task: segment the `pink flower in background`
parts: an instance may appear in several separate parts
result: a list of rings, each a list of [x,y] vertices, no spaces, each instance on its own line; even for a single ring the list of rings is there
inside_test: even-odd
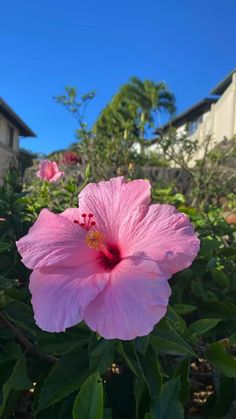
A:
[[[63,176],[64,176],[64,172],[59,170],[59,168],[56,162],[54,160],[53,162],[49,160],[42,160],[39,164],[39,169],[37,172],[37,177],[49,182],[55,182]]]
[[[129,340],[149,333],[157,322],[165,315],[171,291],[167,280],[175,273],[190,266],[199,249],[199,241],[187,217],[170,205],[150,204],[150,185],[148,181],[136,180],[126,183],[121,176],[105,182],[87,185],[79,195],[79,208],[68,209],[60,214],[54,214],[46,209],[42,210],[37,220],[26,235],[16,243],[24,264],[33,271],[30,278],[30,288],[36,323],[41,329],[51,332],[60,332],[84,320],[91,329],[108,339],[116,338]]]
[[[76,152],[72,151],[67,151],[62,154],[62,164],[68,165],[68,166],[72,165],[76,165],[77,163],[81,163],[82,159],[81,158]]]

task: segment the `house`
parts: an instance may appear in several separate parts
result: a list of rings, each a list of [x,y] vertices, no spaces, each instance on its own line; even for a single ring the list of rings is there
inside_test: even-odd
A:
[[[0,96],[0,179],[1,179],[5,170],[11,165],[18,165],[19,143],[19,137],[36,137],[36,135],[22,120],[10,107]]]
[[[211,135],[213,147],[216,143],[220,143],[226,136],[229,140],[236,135],[236,68],[210,92],[209,96],[189,108],[158,129],[157,133],[159,136],[165,135],[170,127],[176,128],[176,134],[180,136],[184,134],[187,134],[189,138],[197,139],[201,145],[207,137]],[[152,144],[150,148],[154,147],[154,143],[158,143],[158,138]],[[201,158],[201,151],[200,154],[195,157],[197,158]]]

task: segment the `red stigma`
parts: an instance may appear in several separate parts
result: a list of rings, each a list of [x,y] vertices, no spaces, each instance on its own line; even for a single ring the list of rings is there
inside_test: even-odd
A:
[[[78,220],[73,220],[74,223],[79,225],[81,227],[86,230],[88,230],[92,227],[96,225],[96,223],[95,221],[91,221],[91,219],[93,216],[93,214],[92,213],[86,214],[87,213],[82,213],[81,216],[83,218],[83,222],[81,222]]]

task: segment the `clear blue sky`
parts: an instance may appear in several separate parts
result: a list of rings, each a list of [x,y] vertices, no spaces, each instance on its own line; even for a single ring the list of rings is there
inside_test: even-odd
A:
[[[53,102],[52,96],[62,93],[64,85],[77,85],[83,93],[94,88],[98,94],[88,112],[88,119],[91,123],[120,86],[132,75],[159,81],[165,80],[176,96],[178,111],[181,111],[207,95],[209,91],[236,66],[236,0],[121,0],[117,1],[105,0],[10,0],[1,2],[0,17],[0,94],[38,135],[36,139],[22,139],[21,146],[35,151],[48,152],[68,146],[74,139],[73,135],[76,125],[71,116],[61,107]]]

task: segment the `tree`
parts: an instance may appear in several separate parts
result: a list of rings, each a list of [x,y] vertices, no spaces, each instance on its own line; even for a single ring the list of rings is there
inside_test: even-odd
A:
[[[76,136],[79,141],[78,145],[73,147],[84,157],[84,161],[92,165],[94,172],[102,178],[111,176],[111,174],[125,170],[129,165],[134,163],[139,165],[144,159],[144,149],[145,139],[148,135],[151,128],[154,132],[159,123],[159,113],[164,111],[170,114],[174,112],[175,108],[175,99],[172,93],[170,93],[165,83],[156,83],[150,80],[143,81],[136,77],[132,77],[129,82],[122,86],[109,103],[103,110],[97,120],[90,129],[84,120],[85,110],[88,104],[94,97],[94,92],[90,92],[86,94],[79,95],[76,89],[69,86],[65,88],[65,93],[55,98],[56,102],[61,104],[74,116],[78,123],[79,128],[76,132]],[[133,147],[138,143],[140,144],[142,153],[138,152],[137,147]]]
[[[156,129],[159,124],[159,114],[164,111],[171,115],[175,112],[175,100],[174,96],[168,89],[164,82],[157,83],[151,80],[141,80],[137,77],[132,77],[127,84],[123,85],[111,101],[105,108],[100,115],[94,127],[96,133],[102,132],[108,138],[121,133],[125,139],[131,136],[138,140],[143,151],[145,138],[148,134],[150,129]]]

